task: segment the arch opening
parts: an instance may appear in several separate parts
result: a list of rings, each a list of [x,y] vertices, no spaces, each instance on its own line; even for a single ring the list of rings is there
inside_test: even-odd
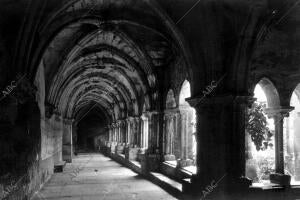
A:
[[[254,181],[252,182],[258,185],[262,184],[266,184],[270,183],[270,174],[275,173],[275,127],[276,125],[274,120],[270,114],[270,110],[274,109],[279,107],[279,96],[275,87],[272,82],[265,78],[264,78],[255,85],[254,92],[254,96],[255,100],[251,107],[248,111],[246,117],[246,129],[245,133],[246,147],[246,176]]]
[[[284,129],[283,133],[284,141],[283,145],[284,153],[284,171],[286,174],[291,176],[291,185],[299,185],[300,183],[300,84],[298,84],[298,85],[293,92],[290,101],[290,106],[294,107],[294,109],[289,113],[289,117],[285,118],[284,121]]]
[[[179,161],[179,165],[190,171],[194,173],[196,173],[196,154],[197,150],[196,133],[196,113],[195,109],[190,106],[186,100],[186,99],[191,97],[191,90],[189,81],[185,80],[182,85],[179,96],[179,109],[181,117],[181,131],[180,135],[181,139],[181,156]]]

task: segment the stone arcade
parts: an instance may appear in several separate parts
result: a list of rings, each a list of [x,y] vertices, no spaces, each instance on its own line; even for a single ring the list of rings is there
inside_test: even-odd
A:
[[[2,0],[0,6],[0,107],[0,199],[61,199],[67,196],[73,199],[80,198],[74,194],[79,190],[81,199],[151,199],[151,193],[155,198],[176,199],[300,199],[300,43],[300,2],[295,0],[121,0],[22,0],[16,1]],[[256,136],[249,136],[247,116],[249,109],[256,105],[263,105],[261,116],[268,127],[270,140],[263,132],[259,142],[255,143]],[[265,98],[259,99],[256,90],[259,85]],[[73,180],[62,185],[57,180],[66,181],[70,172]],[[123,189],[120,182],[126,175],[127,181]],[[119,186],[111,185],[109,180],[118,180]],[[59,189],[53,190],[49,185],[54,185]],[[119,164],[132,170],[125,170]],[[74,166],[79,168],[72,172]],[[90,186],[92,180],[95,185]]]

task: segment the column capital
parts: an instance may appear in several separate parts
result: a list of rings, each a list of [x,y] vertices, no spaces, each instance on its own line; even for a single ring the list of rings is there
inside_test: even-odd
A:
[[[120,120],[119,125],[120,123],[120,127],[125,127],[126,125],[126,119],[122,120]]]
[[[294,107],[275,107],[273,108],[265,108],[264,111],[269,118],[276,117],[280,117],[284,118],[285,117],[289,117],[289,113],[293,110],[294,110]]]
[[[127,117],[126,120],[127,123],[130,123],[133,119],[133,117]]]
[[[64,118],[63,121],[65,124],[69,124],[69,125],[73,123],[75,120],[74,119]]]
[[[118,124],[117,126],[117,122],[113,122],[111,125],[112,128],[117,128]]]
[[[165,115],[174,114],[180,113],[180,111],[178,107],[174,108],[172,108],[164,110],[164,112],[163,112]]]
[[[117,119],[116,126],[118,127],[122,127],[126,121],[125,119],[119,119],[118,121]]]
[[[134,116],[133,122],[138,123],[141,121],[141,118],[137,116],[135,118]]]
[[[145,113],[144,111],[141,117],[145,116],[146,117],[152,117],[152,115],[160,114],[160,112],[156,111],[146,111]]]
[[[235,96],[234,102],[237,104],[243,104],[248,106],[246,107],[251,107],[253,103],[258,99],[256,98],[255,98],[252,96]]]
[[[209,113],[211,116],[214,113],[218,115],[221,110],[226,107],[231,107],[236,110],[237,109],[241,107],[250,107],[256,99],[251,96],[247,96],[227,95],[222,95],[224,96],[205,97],[205,98],[199,97],[201,98],[195,97],[197,98],[188,98],[187,100],[190,105],[196,109],[196,112],[201,113]],[[185,112],[183,111],[182,110],[181,114]]]
[[[196,108],[201,105],[201,106],[206,107],[208,106],[222,104],[222,105],[231,103],[242,104],[246,104],[250,106],[256,99],[251,96],[239,95],[218,95],[220,96],[206,97],[195,97],[187,98],[186,100],[192,107]]]
[[[127,123],[131,123],[134,122],[135,118],[135,117],[130,116],[128,117],[127,117],[126,121]]]
[[[141,117],[141,120],[146,121],[144,120],[149,120],[148,116],[149,117],[148,115],[144,115],[144,113]]]
[[[51,116],[55,117],[53,118],[58,121],[59,120],[64,120],[62,116],[58,113],[55,113]]]

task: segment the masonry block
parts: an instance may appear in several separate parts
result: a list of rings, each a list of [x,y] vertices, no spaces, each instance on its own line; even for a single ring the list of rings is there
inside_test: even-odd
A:
[[[290,186],[291,176],[283,174],[276,173],[274,174],[270,174],[270,182],[273,183],[278,184],[284,186]]]

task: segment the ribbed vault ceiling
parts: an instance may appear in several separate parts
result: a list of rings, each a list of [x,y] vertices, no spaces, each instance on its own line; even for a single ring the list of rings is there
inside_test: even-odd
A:
[[[43,63],[45,67],[45,78],[46,86],[47,104],[53,105],[57,112],[66,118],[78,119],[90,110],[96,108],[100,110],[105,116],[106,120],[110,122],[120,119],[124,119],[128,116],[136,116],[140,115],[144,107],[148,110],[155,109],[158,93],[159,82],[158,79],[158,69],[166,66],[173,60],[175,60],[178,53],[172,42],[171,42],[159,32],[145,26],[138,26],[135,24],[121,23],[114,23],[110,21],[101,22],[96,20],[86,20],[72,23],[66,26],[58,32],[50,43],[43,56]]]

